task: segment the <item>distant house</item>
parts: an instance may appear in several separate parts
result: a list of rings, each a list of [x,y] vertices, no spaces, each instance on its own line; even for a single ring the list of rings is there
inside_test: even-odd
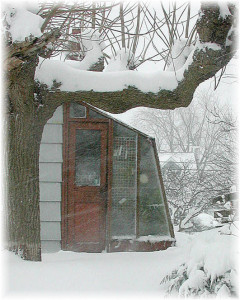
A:
[[[92,252],[137,251],[149,251],[165,249],[174,243],[174,235],[167,204],[154,139],[132,128],[84,102],[69,104],[58,108],[53,116],[45,126],[40,147],[40,202],[41,240],[43,252],[63,250]]]
[[[194,153],[192,152],[186,152],[188,153],[182,152],[170,153],[164,152],[160,152],[158,153],[161,167],[163,174],[166,170],[170,170],[174,171],[179,172],[185,168],[189,169],[188,170],[196,172],[197,171],[197,167]]]

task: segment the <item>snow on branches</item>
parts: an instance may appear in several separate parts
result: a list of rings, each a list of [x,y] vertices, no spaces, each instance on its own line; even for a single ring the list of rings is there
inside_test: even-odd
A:
[[[7,4],[4,9],[5,28],[5,32],[9,34],[9,39],[13,42],[22,42],[27,39],[31,39],[35,37],[40,37],[42,34],[41,29],[42,23],[43,25],[44,19],[40,16],[35,13],[39,10],[36,2],[34,6],[24,2],[18,3],[17,2],[13,4]]]
[[[236,296],[238,292],[238,272],[236,263],[238,255],[237,242],[236,234],[240,234],[236,226],[238,226],[235,222],[232,226],[230,232],[226,233],[226,227],[230,227],[227,225],[219,230],[217,229],[209,230],[189,236],[191,240],[190,244],[184,241],[179,246],[177,242],[177,246],[186,247],[187,258],[185,262],[179,266],[178,266],[169,274],[164,277],[161,282],[167,294],[172,295],[177,295],[187,297],[198,296],[205,297],[210,296],[225,297]],[[176,240],[179,241],[186,235],[179,233]]]

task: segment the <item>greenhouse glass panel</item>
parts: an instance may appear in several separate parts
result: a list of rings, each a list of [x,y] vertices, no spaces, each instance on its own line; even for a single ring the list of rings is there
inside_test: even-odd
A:
[[[141,151],[140,164],[140,168],[139,185],[140,189],[139,202],[139,236],[152,235],[169,235],[168,223],[165,211],[165,209],[158,172],[152,141],[142,136],[140,138]]]
[[[86,118],[86,107],[80,104],[76,103],[71,103],[70,106],[70,118]]]
[[[137,134],[120,124],[114,123],[113,140],[113,168],[112,191],[112,219],[111,226],[112,236],[131,236],[136,234],[136,206],[137,184]]]
[[[104,119],[107,118],[103,115],[89,108],[89,118],[98,119]]]

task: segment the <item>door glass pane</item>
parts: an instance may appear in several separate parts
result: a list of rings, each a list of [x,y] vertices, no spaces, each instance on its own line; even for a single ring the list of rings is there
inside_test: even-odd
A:
[[[70,118],[86,118],[86,107],[77,103],[71,103],[70,106]]]
[[[76,138],[75,161],[75,184],[78,186],[100,186],[101,149],[101,134],[100,130],[86,130],[76,129]]]

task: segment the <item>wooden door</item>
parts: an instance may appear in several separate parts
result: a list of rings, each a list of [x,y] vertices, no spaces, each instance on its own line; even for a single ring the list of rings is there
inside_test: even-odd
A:
[[[89,252],[100,252],[105,249],[106,206],[106,191],[107,181],[106,177],[107,163],[107,124],[101,123],[92,123],[88,122],[78,123],[70,122],[68,146],[69,147],[68,162],[68,219],[67,242],[69,250]]]

